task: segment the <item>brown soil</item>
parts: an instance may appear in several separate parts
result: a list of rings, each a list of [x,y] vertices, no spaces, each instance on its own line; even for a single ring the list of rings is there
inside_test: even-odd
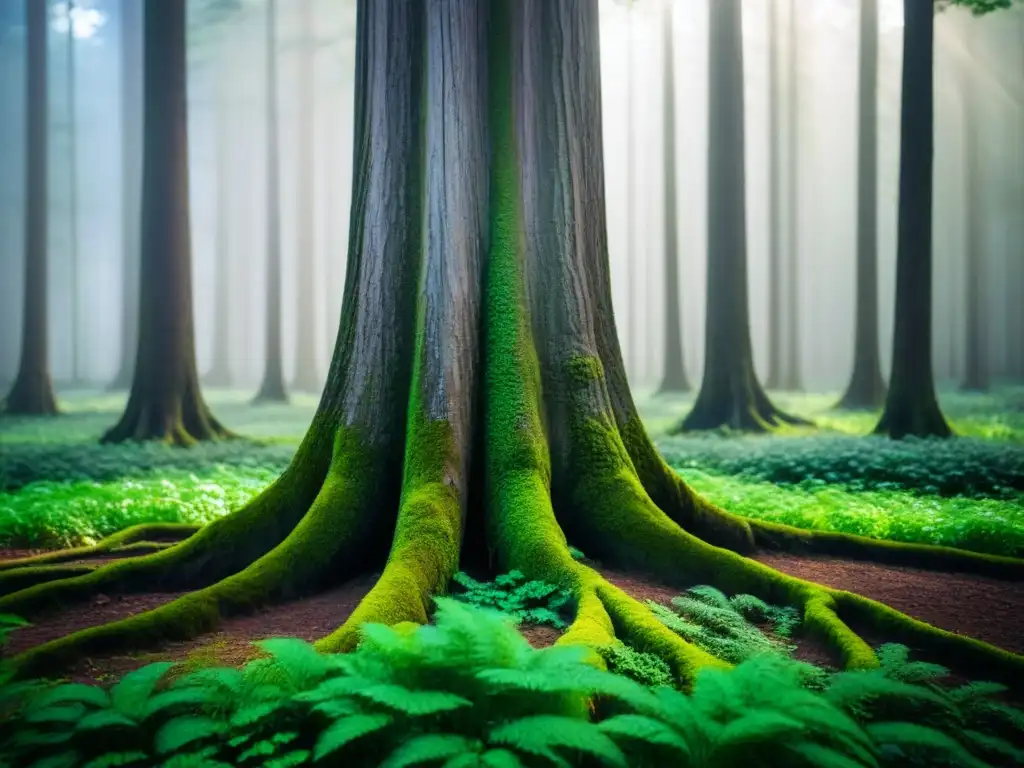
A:
[[[757,555],[757,560],[792,575],[839,588],[858,592],[944,629],[969,635],[1018,653],[1024,652],[1024,620],[1018,607],[1024,605],[1024,584],[962,574],[940,573],[832,558],[814,558],[774,554]],[[218,632],[187,642],[169,643],[155,653],[84,659],[69,675],[75,680],[103,682],[154,660],[192,661],[239,665],[259,654],[252,641],[277,636],[297,637],[310,641],[322,637],[343,623],[375,582],[375,575],[354,580],[313,597],[273,607],[251,616],[225,620]],[[89,604],[75,607],[12,634],[3,655],[10,656],[47,641],[84,628],[127,617],[157,607],[179,596],[175,593],[98,596]],[[683,591],[638,574],[601,569],[602,575],[636,599],[667,603]],[[836,666],[833,656],[816,641],[797,636],[795,657],[824,666]],[[536,648],[551,646],[562,632],[545,626],[522,625],[522,634]],[[0,559],[27,554],[8,550],[0,552]],[[875,645],[887,639],[867,637]]]

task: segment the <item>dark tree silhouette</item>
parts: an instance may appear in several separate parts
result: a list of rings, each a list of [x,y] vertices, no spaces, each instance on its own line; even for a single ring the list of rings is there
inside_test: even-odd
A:
[[[118,424],[104,435],[103,441],[158,440],[184,445],[203,440],[229,436],[212,415],[202,397],[197,376],[194,343],[189,212],[186,77],[186,0],[146,0],[144,15],[144,115],[139,328],[136,362],[127,406]]]
[[[48,108],[47,53],[48,5],[44,0],[25,0],[27,29],[26,148],[25,266],[23,320],[20,363],[16,378],[2,405],[2,410],[8,414],[49,415],[57,413],[48,360],[48,292],[47,287],[48,209]]]
[[[263,378],[254,402],[286,402],[288,398],[284,382],[281,316],[281,276],[280,185],[277,86],[276,0],[266,0],[266,88],[267,132],[266,136],[267,168],[267,245],[265,356]]]
[[[664,176],[665,254],[664,288],[666,317],[665,324],[664,375],[659,389],[659,393],[675,393],[688,392],[691,388],[685,370],[679,273],[678,213],[675,145],[676,141],[676,98],[675,87],[673,29],[671,4],[665,3],[663,25],[665,65],[664,70],[664,147],[663,172]]]
[[[857,218],[857,249],[854,350],[853,370],[845,392],[838,404],[841,409],[879,409],[885,399],[886,389],[881,372],[878,319],[877,139],[877,82],[879,37],[878,0],[861,0],[858,101]]]
[[[701,388],[693,408],[678,427],[678,431],[727,428],[749,431],[766,431],[785,423],[807,423],[774,407],[755,375],[750,334],[747,270],[743,80],[742,20],[740,0],[711,0],[710,19],[708,197],[707,315],[705,339],[705,364]]]
[[[59,569],[0,565],[0,587],[51,580],[0,598],[0,612],[32,617],[97,594],[131,590],[193,590],[159,608],[41,645],[12,660],[19,675],[65,667],[80,654],[132,649],[212,631],[221,618],[289,599],[383,565],[379,580],[346,621],[317,645],[338,652],[354,648],[363,622],[428,622],[433,595],[446,588],[462,557],[570,589],[578,612],[562,642],[602,647],[619,635],[662,655],[685,684],[716,659],[664,627],[638,602],[570,555],[569,540],[611,567],[642,569],[675,584],[704,582],[801,607],[805,624],[851,668],[877,666],[875,651],[850,626],[887,634],[995,679],[1021,679],[1024,658],[929,626],[861,596],[793,578],[740,555],[762,547],[800,549],[1021,576],[1024,563],[1016,560],[797,529],[733,516],[700,500],[661,459],[643,429],[629,391],[612,313],[605,216],[597,0],[360,0],[352,224],[344,307],[328,382],[307,435],[286,472],[247,506],[208,525],[185,541],[151,555],[99,567],[84,576],[58,579]]]

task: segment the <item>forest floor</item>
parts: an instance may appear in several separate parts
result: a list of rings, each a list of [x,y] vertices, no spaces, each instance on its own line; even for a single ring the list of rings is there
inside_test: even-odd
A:
[[[663,455],[701,494],[736,513],[811,528],[849,532],[887,539],[948,545],[1019,557],[1024,556],[1024,387],[984,395],[945,394],[942,404],[962,438],[951,441],[894,441],[866,436],[877,415],[830,412],[832,395],[776,396],[780,406],[815,420],[818,427],[769,436],[706,435],[668,437],[665,431],[688,410],[690,397],[639,397],[640,410]],[[288,405],[250,405],[245,393],[215,390],[208,396],[215,413],[244,439],[185,450],[159,446],[98,446],[97,437],[117,418],[124,400],[120,396],[73,392],[61,402],[66,414],[55,420],[10,419],[0,424],[0,560],[44,550],[89,543],[129,525],[156,521],[207,522],[239,506],[277,476],[290,459],[315,409],[316,398],[299,395]],[[1024,585],[967,575],[936,573],[836,559],[764,555],[757,559],[794,575],[864,594],[935,625],[1024,654]],[[154,660],[237,664],[254,656],[253,640],[285,635],[312,640],[340,626],[374,582],[367,576],[311,598],[225,622],[218,633],[147,654],[84,661],[71,674],[76,679],[102,682]],[[172,593],[97,597],[93,602],[13,633],[5,656],[75,630],[148,610],[176,597]],[[602,572],[631,595],[665,604],[681,592],[636,574]],[[534,646],[550,645],[559,635],[558,629],[526,625],[521,629]],[[829,665],[832,660],[810,640],[797,639],[796,657]]]

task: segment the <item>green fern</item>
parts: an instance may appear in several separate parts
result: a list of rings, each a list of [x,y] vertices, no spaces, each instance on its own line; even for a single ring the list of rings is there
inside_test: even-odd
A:
[[[539,581],[528,581],[522,572],[514,570],[508,573],[499,575],[491,582],[480,582],[460,571],[453,576],[453,583],[461,589],[453,594],[455,599],[473,606],[498,610],[524,623],[550,626],[561,630],[568,626],[566,615],[572,601],[571,593],[556,586]]]
[[[424,734],[415,736],[399,746],[380,764],[380,768],[407,768],[425,763],[452,759],[462,755],[477,757],[483,745],[480,741],[456,734]]]
[[[600,652],[610,671],[634,680],[648,687],[665,686],[670,686],[674,684],[674,678],[668,664],[660,657],[654,654],[637,651],[624,643],[619,642],[602,648]]]
[[[317,741],[314,756],[314,760],[319,760],[337,751],[356,740],[387,727],[394,721],[390,715],[380,714],[357,714],[341,718],[336,721],[323,731]]]
[[[490,733],[487,740],[492,744],[510,746],[530,754],[545,756],[560,750],[567,750],[585,755],[614,768],[628,768],[626,757],[618,745],[595,724],[579,719],[560,716],[541,715],[522,719],[496,727]]]

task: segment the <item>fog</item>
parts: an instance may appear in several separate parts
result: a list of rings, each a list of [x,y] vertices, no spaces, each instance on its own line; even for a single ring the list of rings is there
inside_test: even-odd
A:
[[[763,376],[767,349],[769,206],[768,162],[769,130],[768,12],[779,2],[782,65],[795,55],[796,88],[781,86],[783,131],[796,130],[795,234],[784,231],[784,254],[796,250],[798,283],[782,287],[784,303],[797,302],[803,384],[810,390],[839,390],[852,367],[856,225],[858,1],[850,0],[743,0],[749,289],[755,359]],[[965,353],[966,194],[965,121],[974,121],[982,135],[982,253],[987,364],[993,377],[1024,378],[1024,8],[975,19],[955,8],[936,19],[934,255],[934,365],[940,383],[962,375]],[[125,228],[123,127],[123,4],[142,0],[79,0],[68,26],[66,5],[54,2],[50,47],[50,367],[58,386],[105,384],[119,368],[121,349]],[[226,300],[230,344],[227,362],[235,385],[255,388],[263,371],[267,199],[265,2],[248,0],[218,23],[210,21],[210,0],[192,0],[189,52],[190,171],[196,340],[201,374],[213,367],[215,306]],[[320,374],[326,373],[339,317],[347,248],[352,152],[355,0],[312,0],[311,24],[303,25],[299,0],[278,0],[277,17],[279,147],[284,363],[288,379],[295,366],[298,307],[314,308]],[[656,385],[664,358],[663,0],[600,1],[606,196],[616,318],[632,383],[641,388]],[[677,191],[684,348],[690,381],[698,381],[702,365],[705,292],[708,0],[673,0]],[[0,374],[0,382],[14,379],[19,357],[24,249],[25,54],[23,0],[0,0]],[[888,369],[894,293],[902,29],[901,0],[883,0],[879,71],[879,258],[882,360]],[[300,239],[300,145],[312,140],[315,295],[299,297],[296,278]],[[302,136],[301,53],[313,50],[312,138]],[[216,281],[217,258],[226,259],[231,277],[225,287]],[[788,26],[793,5],[801,9],[791,47]],[[782,165],[791,168],[787,141],[782,141]]]

